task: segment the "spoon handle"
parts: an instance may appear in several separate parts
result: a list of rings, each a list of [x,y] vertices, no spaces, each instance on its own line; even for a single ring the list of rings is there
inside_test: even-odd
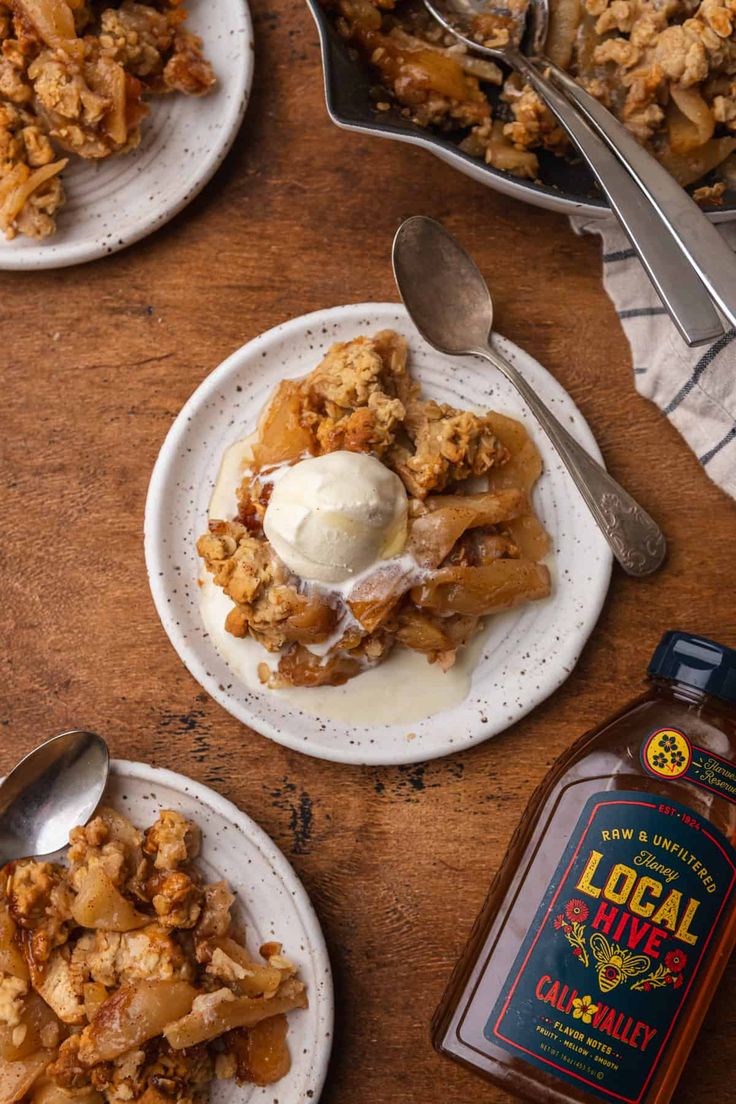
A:
[[[641,181],[633,176],[596,129],[579,96],[572,104],[565,93],[572,99],[571,84],[590,101],[590,96],[573,81],[567,78],[564,93],[518,50],[509,50],[508,60],[550,107],[594,174],[610,205],[635,248],[649,277],[685,341],[691,346],[703,344],[723,334],[723,326],[703,282],[703,272],[694,270],[691,254],[686,251],[679,234],[659,207],[660,191],[654,196],[646,192]],[[717,237],[721,248],[728,248],[718,233],[697,208],[698,221]],[[606,109],[601,109],[611,123],[616,123],[619,150],[622,146],[618,129],[628,134]],[[669,174],[665,174],[688,204],[695,205]],[[736,276],[736,261],[731,253],[730,262]],[[634,143],[643,156],[653,161],[647,153]],[[555,78],[559,80],[558,69],[553,67]],[[545,58],[540,64],[545,67],[548,63]]]
[[[628,574],[640,577],[653,573],[661,564],[667,551],[664,535],[651,517],[566,430],[511,363],[490,345],[472,350],[500,370],[519,392],[550,439],[604,535],[617,561]]]

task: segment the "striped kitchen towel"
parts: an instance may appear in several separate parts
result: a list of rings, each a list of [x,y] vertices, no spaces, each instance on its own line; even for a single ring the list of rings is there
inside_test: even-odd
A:
[[[596,233],[602,238],[603,281],[620,319],[631,348],[635,385],[640,394],[653,401],[674,424],[697,456],[710,478],[732,497],[736,498],[736,331],[729,329],[711,345],[692,349],[687,346],[668,317],[625,234],[613,220],[578,218],[571,219],[575,233]],[[736,250],[736,223],[719,227],[732,246]]]

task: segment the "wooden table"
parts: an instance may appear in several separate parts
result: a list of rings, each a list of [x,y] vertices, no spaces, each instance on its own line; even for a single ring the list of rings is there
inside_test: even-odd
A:
[[[116,755],[174,768],[218,789],[252,815],[291,858],[321,917],[334,964],[338,1027],[324,1104],[500,1102],[511,1098],[434,1054],[428,1040],[428,1022],[529,796],[557,755],[580,733],[635,694],[660,631],[678,626],[736,644],[736,612],[730,599],[736,508],[710,481],[674,429],[634,390],[628,346],[601,284],[598,241],[574,237],[564,218],[510,201],[464,178],[423,151],[340,132],[325,117],[316,33],[304,6],[291,0],[254,0],[258,65],[254,95],[236,148],[205,192],[167,228],[115,257],[68,271],[0,275],[3,435],[2,688],[0,772],[42,739],[71,726],[104,733]],[[415,768],[362,769],[321,762],[283,749],[239,725],[201,690],[177,659],[156,617],[146,581],[142,543],[143,507],[152,464],[175,414],[202,378],[242,342],[295,315],[348,301],[396,299],[389,261],[391,238],[401,219],[420,212],[442,219],[472,249],[494,287],[500,329],[547,365],[571,393],[594,430],[611,470],[663,524],[672,550],[665,571],[642,583],[615,574],[607,606],[575,672],[557,695],[504,735],[467,753]],[[731,966],[676,1098],[680,1102],[732,1102],[736,1039],[736,970]]]

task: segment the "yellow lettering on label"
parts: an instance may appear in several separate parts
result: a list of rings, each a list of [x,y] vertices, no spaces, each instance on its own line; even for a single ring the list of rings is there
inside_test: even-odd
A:
[[[667,897],[652,918],[652,923],[666,928],[673,932],[677,931],[679,911],[682,897],[682,895],[678,890],[671,890]]]
[[[637,879],[637,871],[619,862],[612,869],[607,880],[604,891],[605,898],[613,903],[622,904],[626,902]]]
[[[689,928],[700,902],[694,899],[690,898],[674,937],[684,942],[693,945],[697,942],[699,937],[690,931]]]
[[[654,879],[648,876],[643,876],[640,880],[633,893],[629,902],[629,910],[639,916],[646,918],[650,917],[655,907],[653,901],[643,902],[644,895],[649,891],[652,897],[657,898],[661,896],[663,887],[661,883]]]
[[[576,888],[581,891],[594,898],[600,897],[601,893],[601,888],[597,887],[592,884],[592,879],[595,874],[600,863],[603,858],[603,854],[597,851],[593,850],[590,854],[588,861],[578,882]]]

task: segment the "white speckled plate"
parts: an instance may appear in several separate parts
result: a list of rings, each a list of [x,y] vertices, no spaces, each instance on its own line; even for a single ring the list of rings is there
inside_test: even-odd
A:
[[[177,810],[197,822],[203,833],[200,865],[209,880],[226,879],[237,896],[236,915],[246,926],[248,946],[254,954],[262,943],[275,939],[284,944],[284,953],[297,964],[308,991],[309,1008],[289,1014],[289,1044],[292,1060],[290,1074],[270,1087],[238,1086],[232,1082],[214,1082],[211,1094],[212,1104],[272,1104],[275,1098],[282,1104],[316,1104],[324,1083],[331,1049],[333,1026],[333,995],[330,965],[320,925],[305,890],[287,860],[266,834],[244,813],[214,791],[179,774],[136,762],[114,759],[104,800],[125,814],[140,828],[148,827],[162,807]]]
[[[181,659],[204,688],[235,717],[278,742],[312,755],[341,762],[379,764],[416,762],[457,751],[503,731],[555,691],[570,674],[600,612],[609,584],[612,555],[547,439],[511,387],[498,373],[476,359],[451,359],[434,352],[422,339],[398,304],[357,304],[316,312],[283,324],[243,346],[207,377],[181,411],[164,442],[152,476],[146,508],[145,549],[150,585],[160,618]],[[200,615],[196,537],[206,529],[208,503],[224,449],[253,430],[257,416],[275,385],[284,377],[304,375],[332,342],[389,327],[403,333],[409,341],[413,368],[427,396],[461,406],[490,407],[524,420],[544,456],[545,471],[535,490],[535,506],[552,538],[553,595],[490,619],[467,697],[459,704],[413,723],[352,725],[309,715],[270,690],[252,690],[235,677],[207,634]],[[498,342],[560,419],[594,456],[600,457],[594,438],[571,398],[541,365],[507,340]],[[421,688],[409,684],[406,695],[421,694]]]
[[[187,27],[203,39],[206,57],[211,61],[219,84],[203,98],[175,94],[149,98],[151,113],[143,122],[141,146],[130,153],[95,162],[72,157],[62,177],[68,201],[59,213],[56,234],[40,242],[20,236],[9,242],[0,234],[0,269],[16,270],[57,268],[90,261],[125,248],[168,222],[205,186],[223,161],[234,140],[246,109],[253,73],[253,32],[247,0],[190,0]]]

